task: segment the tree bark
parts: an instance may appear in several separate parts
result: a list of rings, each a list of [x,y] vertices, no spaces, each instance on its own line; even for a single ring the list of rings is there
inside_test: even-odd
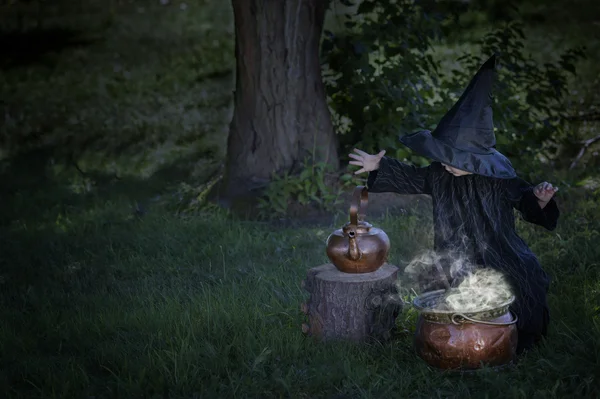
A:
[[[392,265],[386,264],[373,273],[353,274],[340,272],[333,264],[326,264],[321,266],[310,269],[303,283],[304,289],[311,294],[309,301],[301,305],[302,311],[308,315],[308,323],[302,326],[302,332],[321,340],[339,339],[360,342],[371,340],[385,341],[391,337],[391,333],[395,326],[395,320],[401,309],[402,302],[397,293],[396,285],[398,268]]]
[[[320,39],[328,0],[232,0],[234,13],[236,41],[236,86],[234,98],[234,111],[229,134],[224,178],[219,195],[230,198],[246,194],[253,189],[264,187],[271,179],[272,173],[295,172],[303,161],[305,156],[311,156],[315,162],[326,162],[338,167],[337,144],[326,99],[319,58]]]

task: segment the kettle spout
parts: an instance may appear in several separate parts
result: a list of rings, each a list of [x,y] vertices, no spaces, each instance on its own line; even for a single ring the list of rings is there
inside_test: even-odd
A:
[[[358,247],[356,239],[356,232],[354,231],[348,231],[349,241],[348,256],[351,260],[355,261],[361,258],[363,256],[362,255]]]

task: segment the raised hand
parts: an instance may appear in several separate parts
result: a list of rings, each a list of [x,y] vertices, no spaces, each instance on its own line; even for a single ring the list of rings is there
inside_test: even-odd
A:
[[[354,151],[356,153],[350,153],[349,157],[355,160],[353,161],[349,161],[349,164],[359,166],[362,167],[354,173],[359,174],[376,170],[378,169],[381,158],[385,155],[386,151],[384,150],[375,155],[369,154],[361,150],[355,148]]]
[[[549,202],[558,190],[558,188],[547,182],[542,182],[535,187],[533,191],[539,202],[542,209],[548,201]]]

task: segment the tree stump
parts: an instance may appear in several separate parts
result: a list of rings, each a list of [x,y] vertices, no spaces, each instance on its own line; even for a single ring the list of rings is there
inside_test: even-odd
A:
[[[345,273],[341,272],[332,264],[326,264],[308,270],[307,277],[302,283],[304,289],[310,293],[310,299],[301,305],[302,312],[308,315],[308,324],[302,324],[303,333],[321,340],[340,339],[358,342],[373,340],[385,341],[390,338],[391,332],[395,326],[395,320],[401,309],[402,302],[398,294],[396,285],[398,268],[392,265],[385,264],[374,272],[358,274]]]

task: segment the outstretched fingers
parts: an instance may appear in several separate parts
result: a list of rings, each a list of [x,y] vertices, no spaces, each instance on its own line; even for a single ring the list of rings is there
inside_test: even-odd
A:
[[[363,156],[365,156],[369,155],[369,154],[361,150],[354,148],[354,152],[355,152]]]
[[[558,188],[553,186],[551,183],[545,182],[541,184],[543,185],[541,189],[546,192],[551,193],[555,193],[558,189]]]
[[[534,193],[538,199],[542,201],[547,202],[551,199],[558,190],[558,188],[553,186],[551,183],[545,182],[543,182],[539,184],[534,188]]]

